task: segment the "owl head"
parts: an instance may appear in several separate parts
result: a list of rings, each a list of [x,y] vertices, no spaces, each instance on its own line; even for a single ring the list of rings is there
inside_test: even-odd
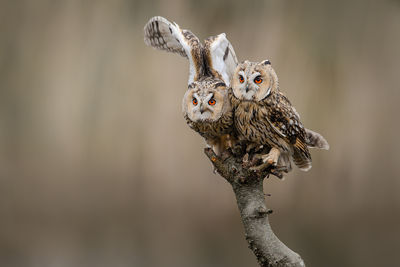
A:
[[[222,80],[210,77],[206,77],[198,81],[194,81],[193,83],[189,84],[188,89],[184,96],[182,104],[182,108],[184,115],[187,115],[190,120],[194,122],[214,122],[220,119],[222,115],[226,113],[231,108],[226,85]]]
[[[273,92],[279,89],[277,76],[269,60],[265,60],[261,62],[253,62],[245,61],[239,64],[236,69],[235,73],[232,78],[231,84],[234,96],[240,100],[255,101],[259,101],[264,99],[269,96]]]

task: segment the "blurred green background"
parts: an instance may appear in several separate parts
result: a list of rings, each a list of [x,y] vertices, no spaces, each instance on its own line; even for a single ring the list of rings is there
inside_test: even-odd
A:
[[[235,49],[239,60],[270,60],[278,74],[282,91],[286,93],[301,115],[305,126],[323,134],[332,146],[330,151],[312,150],[313,168],[307,173],[294,169],[283,182],[273,177],[265,181],[265,191],[272,194],[266,202],[274,211],[270,218],[275,233],[292,249],[301,254],[308,266],[397,266],[400,243],[400,159],[399,155],[400,51],[400,1],[343,0],[331,1],[312,0],[308,1],[261,0],[239,1],[156,1],[101,0],[93,1],[8,0],[0,2],[0,265],[13,267],[160,266],[258,266],[248,248],[231,188],[220,176],[212,174],[212,167],[202,150],[204,143],[200,136],[188,128],[181,113],[181,101],[187,85],[188,63],[183,57],[147,48],[143,41],[143,27],[152,16],[161,15],[198,35],[200,39],[225,32]]]

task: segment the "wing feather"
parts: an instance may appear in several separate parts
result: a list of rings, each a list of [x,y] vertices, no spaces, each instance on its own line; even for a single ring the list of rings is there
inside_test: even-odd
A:
[[[270,102],[273,106],[270,108],[266,117],[268,122],[279,136],[285,139],[293,148],[293,159],[295,164],[302,170],[306,171],[311,168],[311,156],[307,144],[308,137],[306,131],[301,122],[299,115],[290,102],[280,91],[269,96],[275,98]]]
[[[205,50],[206,58],[209,67],[214,76],[218,76],[229,86],[230,82],[235,70],[238,63],[236,55],[234,50],[231,44],[227,38],[225,33],[218,34],[220,35],[210,37],[205,40]]]
[[[181,29],[178,24],[169,22],[167,19],[159,16],[155,16],[148,21],[144,28],[144,40],[145,44],[154,48],[157,49],[179,54],[189,59],[190,71],[188,84],[192,83],[195,79],[199,77],[203,71],[203,67],[202,46],[198,38],[189,30]]]

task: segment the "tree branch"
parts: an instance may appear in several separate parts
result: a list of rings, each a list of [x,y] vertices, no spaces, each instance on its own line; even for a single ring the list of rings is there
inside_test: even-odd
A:
[[[256,256],[260,266],[279,267],[305,266],[301,257],[290,249],[278,239],[271,229],[268,219],[268,214],[273,212],[266,207],[264,196],[263,187],[263,179],[271,174],[273,174],[279,177],[279,173],[275,173],[268,169],[262,172],[252,172],[243,166],[242,157],[233,155],[227,152],[220,157],[216,156],[211,148],[205,148],[204,152],[212,162],[217,172],[231,184],[237,200],[237,204],[240,212],[245,231],[245,236],[250,248]]]

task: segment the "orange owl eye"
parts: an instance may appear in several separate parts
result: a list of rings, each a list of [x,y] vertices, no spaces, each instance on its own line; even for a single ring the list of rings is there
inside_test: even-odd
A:
[[[195,107],[198,103],[197,99],[195,98],[193,98],[192,101],[193,105],[195,105]]]
[[[260,76],[257,76],[254,80],[255,83],[258,84],[262,83],[263,80],[262,79]]]
[[[211,98],[208,102],[209,105],[215,105],[216,104],[216,100],[213,98]]]
[[[244,82],[244,79],[242,75],[239,75],[239,82],[242,83]]]

